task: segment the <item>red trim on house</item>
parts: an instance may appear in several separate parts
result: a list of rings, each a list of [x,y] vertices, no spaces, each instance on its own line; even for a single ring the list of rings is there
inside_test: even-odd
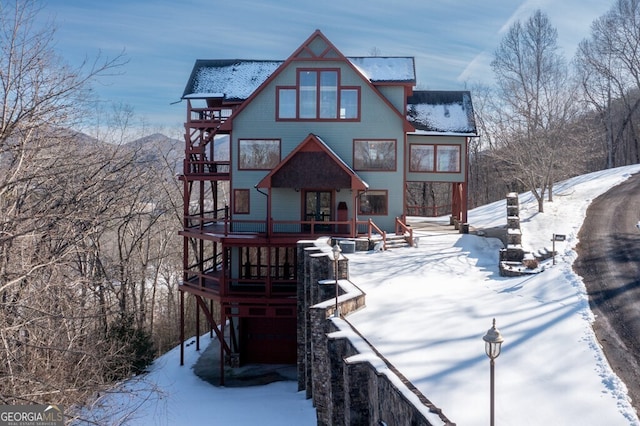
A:
[[[272,184],[271,179],[283,166],[297,154],[301,152],[324,152],[346,173],[351,177],[351,182],[350,189],[363,190],[368,189],[368,185],[351,169],[325,144],[315,135],[309,134],[302,143],[301,143],[284,158],[281,162],[256,185],[256,188],[271,188]]]
[[[415,127],[407,120],[405,112],[397,110],[395,106],[377,90],[374,84],[366,78],[362,74],[324,35],[320,30],[316,30],[302,45],[271,74],[234,112],[220,127],[220,131],[231,131],[234,117],[237,117],[253,100],[263,90],[285,69],[294,61],[342,61],[361,77],[364,83],[370,87],[383,102],[389,106],[390,110],[400,118],[403,122],[403,128],[405,132],[411,132],[415,131]],[[309,46],[319,37],[327,46],[320,55],[316,55]],[[405,91],[411,91],[414,83],[402,83],[405,87]],[[336,56],[328,56],[328,52],[334,52]],[[307,55],[302,56],[303,52]]]

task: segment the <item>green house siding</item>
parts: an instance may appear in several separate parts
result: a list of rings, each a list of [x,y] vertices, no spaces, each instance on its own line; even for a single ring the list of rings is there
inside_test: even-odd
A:
[[[233,125],[231,148],[232,174],[232,188],[252,188],[270,171],[240,170],[238,166],[238,141],[244,139],[277,139],[281,141],[281,161],[310,134],[318,135],[347,165],[353,168],[353,140],[358,139],[388,139],[396,141],[396,170],[383,172],[355,171],[369,185],[370,189],[388,191],[388,217],[378,216],[372,217],[376,223],[388,230],[393,229],[395,217],[403,214],[404,122],[401,115],[394,112],[389,104],[349,66],[341,62],[294,62],[281,72],[265,87],[251,101],[234,120]],[[297,68],[340,68],[342,86],[360,86],[360,121],[276,121],[276,87],[281,86],[296,86]],[[302,193],[289,189],[272,190],[272,218],[276,220],[299,220],[301,216]],[[267,198],[253,188],[250,197],[250,215],[241,215],[243,219],[259,220],[266,218]],[[349,211],[354,211],[356,194],[347,194],[343,191],[336,193],[335,206],[340,201],[346,201]],[[403,87],[387,88],[386,93],[394,96],[397,104],[404,93]]]
[[[406,96],[404,87],[392,86],[382,86],[378,88],[378,89],[383,96],[399,111],[403,112],[404,108],[405,108]]]
[[[218,334],[224,359],[238,353],[240,363],[303,363],[296,346],[296,291],[298,279],[296,241],[322,235],[353,237],[369,230],[361,224],[354,230],[353,221],[366,225],[369,219],[389,234],[395,232],[395,218],[427,206],[405,206],[407,180],[449,182],[451,201],[452,217],[463,223],[467,222],[467,189],[463,170],[467,169],[464,135],[476,134],[470,92],[408,90],[416,85],[414,57],[345,57],[318,29],[285,60],[274,61],[235,59],[197,60],[182,97],[187,103],[184,168],[181,178],[184,184],[183,279],[179,291],[193,295],[213,328],[218,327],[210,311],[214,302],[220,325],[232,319],[238,339]],[[408,149],[417,144],[433,144],[416,150],[415,172],[410,172]],[[336,73],[301,73],[297,70],[339,70],[338,84],[334,81]],[[304,121],[291,119],[299,116],[336,118]],[[181,335],[185,334],[185,306],[181,306]],[[228,202],[230,218],[216,210]],[[358,116],[354,114],[354,88],[358,95]],[[288,119],[278,119],[277,107]],[[435,169],[448,173],[418,173]],[[395,165],[392,161],[391,148],[395,148]],[[314,96],[313,76],[318,77]],[[364,214],[358,215],[360,199]],[[313,100],[319,102],[314,113]],[[410,199],[414,205],[423,201]]]

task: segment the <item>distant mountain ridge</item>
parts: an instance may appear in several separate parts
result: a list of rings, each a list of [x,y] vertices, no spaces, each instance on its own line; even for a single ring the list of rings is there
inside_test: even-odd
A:
[[[183,141],[169,137],[160,133],[155,133],[134,140],[125,144],[126,147],[139,151],[141,156],[140,161],[156,163],[160,166],[165,167],[168,165],[172,170],[180,172],[180,164],[184,156],[182,147]]]
[[[137,163],[150,165],[155,167],[168,169],[173,174],[178,173],[182,173],[182,163],[184,156],[184,141],[172,138],[160,133],[155,133],[148,135],[120,144],[114,144],[100,139],[82,132],[66,128],[49,130],[59,138],[73,140],[79,147],[86,146],[103,146],[119,147],[118,149],[137,153],[136,158]]]

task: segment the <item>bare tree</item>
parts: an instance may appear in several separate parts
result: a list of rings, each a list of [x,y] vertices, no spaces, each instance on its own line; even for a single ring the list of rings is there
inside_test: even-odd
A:
[[[640,147],[634,120],[640,110],[640,64],[637,59],[640,48],[640,2],[636,0],[617,0],[609,11],[592,24],[590,37],[580,43],[576,60],[580,72],[582,87],[587,100],[598,114],[605,131],[606,168],[640,162]]]
[[[561,151],[566,147],[565,127],[576,114],[575,103],[575,90],[569,78],[568,68],[557,47],[557,32],[545,14],[538,9],[525,23],[517,22],[512,25],[497,48],[491,65],[496,77],[497,85],[496,125],[495,144],[492,153],[497,160],[503,163],[514,172],[513,177],[534,195],[538,202],[538,208],[541,213],[544,209],[544,200],[546,191],[551,201],[553,183],[564,164]]]
[[[178,340],[175,324],[179,313],[176,287],[181,276],[181,242],[178,232],[182,225],[181,186],[175,177],[175,163],[167,151],[126,143],[133,133],[133,109],[119,104],[105,117],[90,97],[90,83],[104,74],[114,72],[124,62],[122,57],[89,63],[73,70],[54,54],[52,26],[36,27],[39,5],[33,0],[0,3],[0,226],[0,403],[51,403],[77,406],[132,372],[139,372],[155,354],[151,339],[165,349]],[[69,129],[94,123],[93,138]],[[186,314],[195,318],[193,306]]]
[[[80,248],[100,227],[101,213],[108,211],[117,197],[113,177],[122,165],[111,150],[91,149],[90,144],[76,142],[71,132],[63,130],[84,118],[82,112],[89,99],[90,83],[96,78],[117,68],[123,62],[121,57],[93,62],[74,69],[66,65],[53,49],[53,27],[49,25],[39,28],[35,25],[40,8],[34,0],[0,3],[0,346],[0,401],[4,403],[75,403],[105,383],[102,366],[111,345],[97,332],[98,316],[91,298],[99,265],[92,265]],[[82,275],[72,265],[82,264]]]
[[[475,84],[471,89],[474,101],[474,111],[478,137],[471,138],[469,145],[469,192],[473,197],[470,201],[470,207],[481,205],[504,198],[505,194],[520,189],[513,186],[512,174],[510,169],[491,153],[498,149],[497,137],[505,133],[505,129],[501,128],[501,110],[496,103],[495,88],[482,84]]]

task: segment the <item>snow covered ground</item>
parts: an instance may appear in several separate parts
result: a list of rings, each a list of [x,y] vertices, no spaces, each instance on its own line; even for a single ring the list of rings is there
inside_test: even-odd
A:
[[[451,420],[459,425],[486,425],[489,418],[489,364],[482,339],[494,318],[505,340],[500,357],[496,361],[496,423],[503,425],[640,425],[638,418],[629,402],[625,386],[609,367],[591,328],[593,318],[582,281],[572,270],[578,233],[590,200],[639,171],[640,164],[581,176],[556,185],[554,203],[545,203],[545,213],[537,214],[537,204],[530,194],[520,194],[520,221],[525,249],[551,248],[551,234],[565,234],[567,241],[556,243],[557,265],[548,263],[543,273],[517,278],[500,277],[498,271],[498,240],[471,235],[422,233],[418,247],[375,253],[349,253],[350,279],[367,293],[366,308],[347,317],[369,340]],[[91,413],[103,424],[122,422],[124,414],[136,408],[126,424],[134,425],[196,425],[200,424],[269,425],[311,425],[316,423],[314,409],[294,382],[281,382],[259,387],[237,388],[217,388],[197,378],[189,367],[198,359],[194,344],[186,348],[186,366],[180,368],[178,347],[157,360],[148,374],[126,384],[127,392],[104,397]],[[506,202],[500,201],[471,211],[469,221],[473,228],[504,226],[506,222]]]
[[[305,392],[297,392],[297,382],[292,381],[272,383],[268,385],[242,388],[232,388],[216,387],[202,380],[194,374],[192,369],[200,354],[211,340],[207,333],[201,337],[201,352],[196,352],[195,337],[189,340],[185,349],[185,366],[179,366],[180,354],[178,346],[155,361],[148,373],[130,380],[116,393],[103,395],[90,410],[85,411],[82,416],[88,422],[76,422],[80,424],[151,426],[248,425],[316,425],[316,413],[310,400],[305,400]]]

